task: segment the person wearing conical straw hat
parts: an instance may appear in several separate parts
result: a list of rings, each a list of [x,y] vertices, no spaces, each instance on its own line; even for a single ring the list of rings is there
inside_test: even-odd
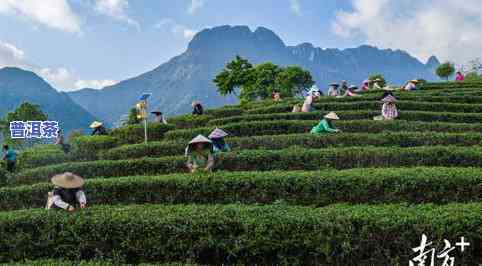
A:
[[[89,127],[93,130],[91,134],[92,136],[97,135],[108,135],[108,133],[106,129],[103,125],[103,123],[98,121],[94,121]]]
[[[301,109],[301,112],[307,113],[312,111],[313,109],[313,103],[322,95],[320,89],[315,85],[314,84],[308,92],[308,94],[305,100]]]
[[[338,96],[341,97],[357,97],[362,96],[360,95],[355,92],[359,90],[358,89],[356,86],[352,85],[351,86],[350,85],[343,96]]]
[[[282,101],[281,94],[279,90],[274,90],[272,93],[272,98],[274,102],[278,102]]]
[[[155,122],[165,124],[163,125],[167,125],[168,124],[165,118],[164,117],[162,112],[158,109],[156,110],[151,112],[155,117]]]
[[[463,73],[461,71],[457,71],[456,74],[456,76],[455,81],[460,82],[461,82],[465,81],[465,77]]]
[[[212,131],[208,137],[208,138],[212,141],[214,154],[216,155],[223,152],[227,152],[232,151],[230,147],[226,142],[224,138],[228,136],[229,134],[224,131],[224,130],[217,128],[216,129]]]
[[[408,91],[418,90],[417,89],[418,80],[414,80],[416,79],[408,81],[404,87],[403,86],[403,90]]]
[[[383,88],[383,79],[379,78],[377,78],[373,80],[374,84],[373,85],[373,89],[378,90],[382,90]]]
[[[328,97],[329,96],[335,97],[340,95],[339,88],[339,84],[335,83],[331,83],[327,93]]]
[[[382,109],[382,115],[380,116],[374,117],[374,120],[393,120],[395,119],[399,116],[398,111],[396,105],[397,100],[393,95],[389,95],[382,99],[383,104]]]
[[[383,116],[385,120],[392,120],[397,118],[398,116],[398,112],[395,102],[396,104],[397,99],[393,96],[391,95],[389,95],[383,99],[382,100],[383,104],[382,109],[382,116]]]
[[[72,212],[79,208],[82,209],[86,207],[87,201],[83,186],[85,182],[84,179],[79,176],[69,172],[67,172],[62,174],[56,175],[51,178],[51,182],[55,185],[53,192],[49,193],[49,200],[47,206],[48,209],[61,209],[66,210]]]
[[[197,101],[193,101],[195,102],[192,102],[193,111],[192,112],[193,115],[203,115],[204,111],[204,109],[201,103],[202,102]]]
[[[335,112],[331,112],[324,116],[324,117],[319,123],[319,124],[312,128],[311,132],[312,134],[316,134],[335,133],[340,132],[340,130],[335,128],[333,124],[334,119],[335,120],[339,120],[340,119],[336,113]]]
[[[368,91],[369,91],[370,87],[369,88],[370,80],[366,79],[368,80],[363,81],[362,88],[361,86],[361,91],[365,92]]]
[[[186,155],[188,158],[186,165],[190,172],[193,173],[199,171],[210,172],[214,169],[215,161],[213,154],[213,146],[212,141],[202,135],[198,135],[198,136],[191,140],[188,145],[186,149]]]

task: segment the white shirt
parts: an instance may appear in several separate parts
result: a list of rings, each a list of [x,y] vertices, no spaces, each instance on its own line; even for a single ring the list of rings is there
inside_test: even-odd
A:
[[[54,195],[53,198],[53,202],[56,206],[61,208],[67,210],[70,205],[62,200],[60,196],[58,195]],[[79,203],[82,204],[86,204],[86,197],[84,191],[80,190],[76,193],[76,197]]]

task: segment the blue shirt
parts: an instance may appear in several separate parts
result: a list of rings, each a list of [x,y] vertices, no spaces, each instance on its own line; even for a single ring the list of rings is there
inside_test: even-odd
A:
[[[15,151],[12,149],[8,149],[5,154],[5,159],[8,161],[12,162],[16,161],[16,155],[17,155]]]

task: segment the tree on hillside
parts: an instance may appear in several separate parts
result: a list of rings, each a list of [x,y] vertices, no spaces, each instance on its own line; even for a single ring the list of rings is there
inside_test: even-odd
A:
[[[247,60],[237,55],[234,60],[228,63],[221,73],[218,74],[214,80],[214,82],[218,88],[218,92],[222,95],[226,95],[235,93],[235,89],[239,89],[248,82],[253,71],[253,67],[251,63]]]
[[[255,87],[255,99],[259,98],[264,99],[271,97],[272,92],[276,89],[276,80],[278,75],[282,70],[280,67],[270,62],[265,63],[261,64],[255,66],[252,78],[252,84],[247,85]]]
[[[138,110],[134,107],[130,109],[127,121],[125,121],[125,124],[128,125],[133,125],[138,124],[142,121],[138,118]]]
[[[370,78],[368,79],[370,82],[371,86],[373,86],[375,80],[380,79],[378,80],[382,80],[381,81],[377,83],[382,87],[385,87],[386,85],[386,81],[383,75],[381,74],[374,74],[368,77]]]
[[[24,140],[12,140],[10,133],[10,122],[15,121],[44,121],[48,120],[47,115],[43,113],[39,105],[32,104],[27,102],[24,102],[12,112],[7,113],[5,117],[0,121],[2,133],[4,137],[5,142],[18,146],[26,145],[28,146],[33,145],[36,140],[30,140],[28,143]]]
[[[453,75],[455,72],[455,68],[453,64],[449,62],[445,62],[447,63],[441,64],[436,70],[436,74],[442,79],[446,79],[448,82],[449,77]]]
[[[218,91],[221,95],[234,94],[236,89],[240,89],[239,99],[244,102],[270,98],[274,90],[279,90],[284,97],[290,97],[310,88],[314,83],[311,74],[307,71],[299,67],[294,66],[283,68],[270,62],[264,63],[254,66],[246,60],[238,56],[233,61],[229,62],[223,71],[217,75],[213,82],[218,86]]]
[[[292,96],[298,94],[300,94],[305,91],[309,90],[315,83],[313,80],[310,71],[304,70],[300,67],[296,66],[290,66],[283,69],[278,75],[276,81],[276,86],[284,97]]]

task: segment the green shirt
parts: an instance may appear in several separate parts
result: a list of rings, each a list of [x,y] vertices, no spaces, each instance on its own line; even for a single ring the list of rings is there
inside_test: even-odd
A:
[[[198,152],[196,151],[192,151],[192,153],[188,155],[188,164],[192,164],[192,165],[197,167],[198,168],[205,168],[209,166],[210,169],[214,163],[214,159],[212,153],[209,151]]]
[[[329,122],[325,119],[322,119],[318,125],[312,128],[311,133],[315,134],[332,133],[337,132],[337,129],[331,126]]]

